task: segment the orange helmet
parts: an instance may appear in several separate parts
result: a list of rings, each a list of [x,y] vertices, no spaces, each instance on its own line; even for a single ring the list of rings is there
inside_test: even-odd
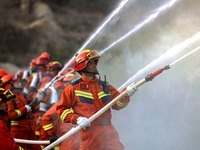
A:
[[[52,61],[54,62],[50,62],[48,65],[48,70],[51,71],[60,71],[62,68],[62,64],[61,63],[57,61]]]
[[[1,69],[0,70],[0,78],[3,77],[3,76],[8,74],[5,70]]]
[[[17,80],[18,79],[14,76],[16,75],[10,74],[6,74],[8,75],[4,75],[1,79],[2,85],[3,88],[7,90],[11,88],[11,86],[12,82]]]
[[[100,58],[100,55],[97,50],[90,50],[86,49],[88,50],[84,50],[77,54],[74,62],[74,70],[76,71],[80,71],[84,69],[87,65],[90,60],[95,60],[96,58],[96,61],[97,59],[96,64],[98,63],[98,59]]]
[[[47,65],[48,62],[46,58],[42,57],[38,57],[36,61],[36,65],[39,66],[43,66]]]
[[[46,51],[40,54],[42,55],[38,56],[44,58],[49,62],[51,61],[51,55],[47,52]]]

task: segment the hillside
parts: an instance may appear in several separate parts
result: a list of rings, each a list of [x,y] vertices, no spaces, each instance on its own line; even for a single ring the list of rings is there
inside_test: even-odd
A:
[[[103,1],[75,0],[71,0],[66,1],[62,0],[8,0],[6,1],[1,1],[0,4],[0,51],[1,53],[0,58],[0,62],[9,62],[14,64],[19,67],[24,67],[28,65],[31,59],[38,56],[41,52],[46,51],[52,55],[54,60],[58,60],[64,63],[67,59],[71,58],[74,54],[81,46],[84,42],[97,27],[109,12],[110,13],[115,5],[112,4],[117,2],[113,0],[108,1],[102,0]]]

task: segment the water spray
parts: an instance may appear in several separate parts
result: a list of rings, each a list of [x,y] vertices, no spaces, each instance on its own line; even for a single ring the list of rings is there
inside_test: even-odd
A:
[[[181,60],[195,52],[200,49],[200,46],[198,46],[198,47],[186,54],[175,61],[170,64],[170,66],[174,65],[175,64]]]
[[[123,36],[119,39],[114,42],[109,46],[100,52],[100,54],[103,54],[104,53],[115,45],[123,40],[133,33],[138,30],[146,24],[150,22],[152,20],[156,18],[160,13],[161,12],[168,8],[169,7],[170,7],[178,0],[171,0],[171,1],[165,4],[158,8],[156,12],[152,14],[145,20],[141,23],[137,25],[130,31]]]
[[[145,78],[134,84],[133,85],[133,86],[138,87],[145,83],[149,81],[152,81],[154,78],[155,77],[160,74],[165,70],[171,69],[170,68],[170,67],[183,59],[192,54],[198,50],[200,49],[200,46],[198,46],[198,47],[186,54],[175,61],[171,63],[171,64],[159,69],[152,73],[148,74]]]
[[[139,71],[133,76],[129,79],[117,89],[120,91],[125,87],[137,77],[140,76],[143,71],[146,70],[150,68],[156,64],[157,64],[162,60],[164,60],[170,57],[175,55],[180,52],[181,52],[190,45],[194,43],[195,42],[200,39],[200,32],[197,33],[190,38],[176,45],[162,55],[161,56],[150,63],[141,70]],[[188,55],[189,55],[199,49],[197,48],[193,50],[184,56],[178,59],[177,61],[181,61],[179,60],[182,59]],[[173,62],[173,63],[168,66],[170,66],[174,64],[175,63],[177,62]]]
[[[101,31],[108,23],[114,16],[120,12],[120,11],[126,4],[129,0],[122,0],[121,2],[115,10],[111,13],[103,24],[93,33],[83,45],[84,46],[81,46],[77,52],[78,53],[84,49],[94,38],[95,36],[101,32]],[[67,67],[71,64],[74,59],[74,56],[66,65]]]

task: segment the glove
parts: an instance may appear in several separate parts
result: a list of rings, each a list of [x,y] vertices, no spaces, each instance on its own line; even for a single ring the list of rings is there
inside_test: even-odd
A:
[[[86,127],[89,127],[91,125],[89,119],[85,117],[80,117],[78,118],[77,119],[77,124],[81,126],[85,131]]]
[[[41,93],[37,93],[36,98],[38,101],[42,101],[42,99],[43,99],[45,95],[44,92],[39,92]]]
[[[28,105],[25,105],[25,107],[27,110],[28,113],[31,109],[32,108]]]
[[[50,144],[54,142],[59,138],[57,137],[54,133],[50,135]]]
[[[137,91],[137,87],[134,86],[135,83],[134,83],[130,85],[126,88],[126,95],[128,96],[130,96],[135,95],[133,94]]]

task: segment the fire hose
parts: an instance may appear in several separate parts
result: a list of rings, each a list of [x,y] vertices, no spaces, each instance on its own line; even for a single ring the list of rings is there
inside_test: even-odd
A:
[[[32,144],[50,144],[50,141],[49,140],[43,141],[34,140],[30,140],[18,139],[14,138],[15,142],[19,143]]]

